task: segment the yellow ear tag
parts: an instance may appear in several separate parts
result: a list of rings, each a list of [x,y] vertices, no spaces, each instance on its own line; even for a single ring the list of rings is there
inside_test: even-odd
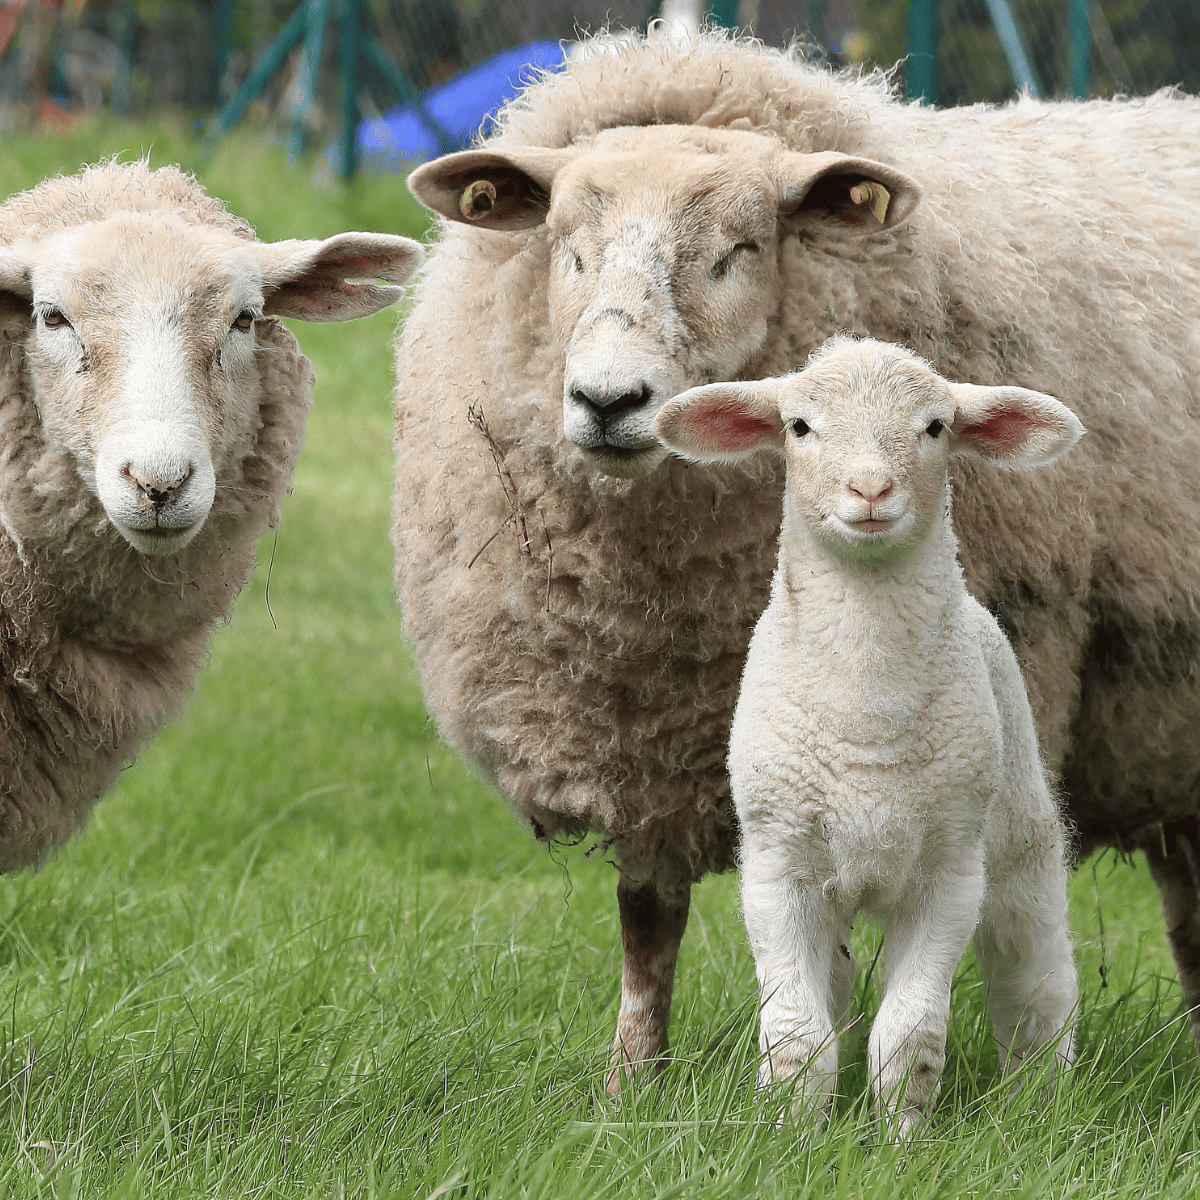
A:
[[[849,194],[852,201],[855,205],[869,204],[869,209],[879,224],[885,224],[887,212],[890,201],[890,192],[879,182],[864,180],[851,187]]]
[[[497,198],[497,190],[491,182],[486,180],[478,180],[469,185],[461,194],[459,202],[460,211],[467,220],[476,221],[486,217],[493,208]]]

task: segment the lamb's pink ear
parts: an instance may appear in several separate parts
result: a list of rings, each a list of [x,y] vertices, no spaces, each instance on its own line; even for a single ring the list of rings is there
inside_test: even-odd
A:
[[[249,245],[246,250],[256,256],[262,272],[266,314],[317,322],[344,321],[370,315],[396,302],[402,294],[401,287],[381,285],[379,280],[391,285],[403,284],[422,263],[425,255],[420,244],[408,238],[395,235],[349,232],[320,241],[293,240]]]
[[[972,453],[998,466],[1019,469],[1034,468],[1051,462],[1072,447],[1086,431],[1072,411],[1056,399],[1035,391],[1011,386],[989,387],[967,384],[949,384],[957,412],[951,428],[955,453]]]
[[[921,200],[921,189],[915,181],[896,169],[874,161],[833,152],[809,153],[789,152],[781,155],[777,175],[780,215],[789,224],[831,228],[857,235],[864,235],[893,227],[908,218]]]
[[[665,446],[681,456],[697,461],[734,461],[766,448],[781,448],[783,424],[778,403],[780,381],[769,379],[747,383],[725,383],[702,386],[682,393],[666,403],[654,420],[654,432]]]
[[[577,155],[578,150],[526,147],[508,151],[472,150],[450,154],[423,165],[408,175],[408,186],[421,203],[451,220],[491,230],[513,230],[538,226],[546,219],[552,187],[558,172]]]

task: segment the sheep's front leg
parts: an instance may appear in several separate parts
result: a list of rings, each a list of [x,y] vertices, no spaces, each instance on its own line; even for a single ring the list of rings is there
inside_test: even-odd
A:
[[[682,901],[667,902],[653,883],[630,885],[622,878],[617,888],[623,956],[621,999],[612,1066],[605,1084],[609,1095],[619,1094],[623,1074],[631,1077],[651,1065],[661,1070],[666,1047],[675,972],[680,944],[687,925],[691,888],[682,888]]]
[[[884,994],[869,1040],[868,1057],[872,1087],[890,1136],[897,1141],[907,1139],[923,1121],[937,1095],[944,1060],[952,978],[977,922],[985,882],[981,855],[954,872],[946,871],[925,880],[913,902],[886,920]]]
[[[757,1077],[760,1088],[803,1072],[801,1107],[809,1109],[817,1122],[825,1120],[835,1088],[838,1050],[835,1022],[842,1018],[853,988],[854,960],[844,943],[837,913],[817,884],[797,881],[781,857],[752,847],[753,836],[747,832],[743,849],[742,874],[743,909],[760,989],[760,1048],[764,1058]]]

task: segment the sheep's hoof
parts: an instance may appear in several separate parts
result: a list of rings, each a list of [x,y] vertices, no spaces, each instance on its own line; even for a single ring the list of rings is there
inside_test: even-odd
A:
[[[670,1059],[666,1054],[647,1060],[631,1060],[623,1056],[610,1068],[605,1080],[605,1091],[610,1097],[618,1098],[625,1086],[631,1090],[655,1081],[665,1069]]]

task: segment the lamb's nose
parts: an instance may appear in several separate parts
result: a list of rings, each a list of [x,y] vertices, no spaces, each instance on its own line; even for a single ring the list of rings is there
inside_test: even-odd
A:
[[[603,416],[609,416],[625,410],[642,406],[649,401],[651,395],[650,388],[643,383],[638,389],[621,392],[601,388],[577,387],[573,388],[571,394],[573,400],[590,408],[595,412]]]
[[[128,464],[124,470],[124,474],[138,489],[138,503],[160,509],[173,502],[192,474],[194,469],[189,466],[184,472],[171,479],[159,479]]]
[[[870,505],[886,498],[893,491],[894,482],[889,480],[885,481],[862,479],[857,479],[847,482],[848,490],[862,499]]]

